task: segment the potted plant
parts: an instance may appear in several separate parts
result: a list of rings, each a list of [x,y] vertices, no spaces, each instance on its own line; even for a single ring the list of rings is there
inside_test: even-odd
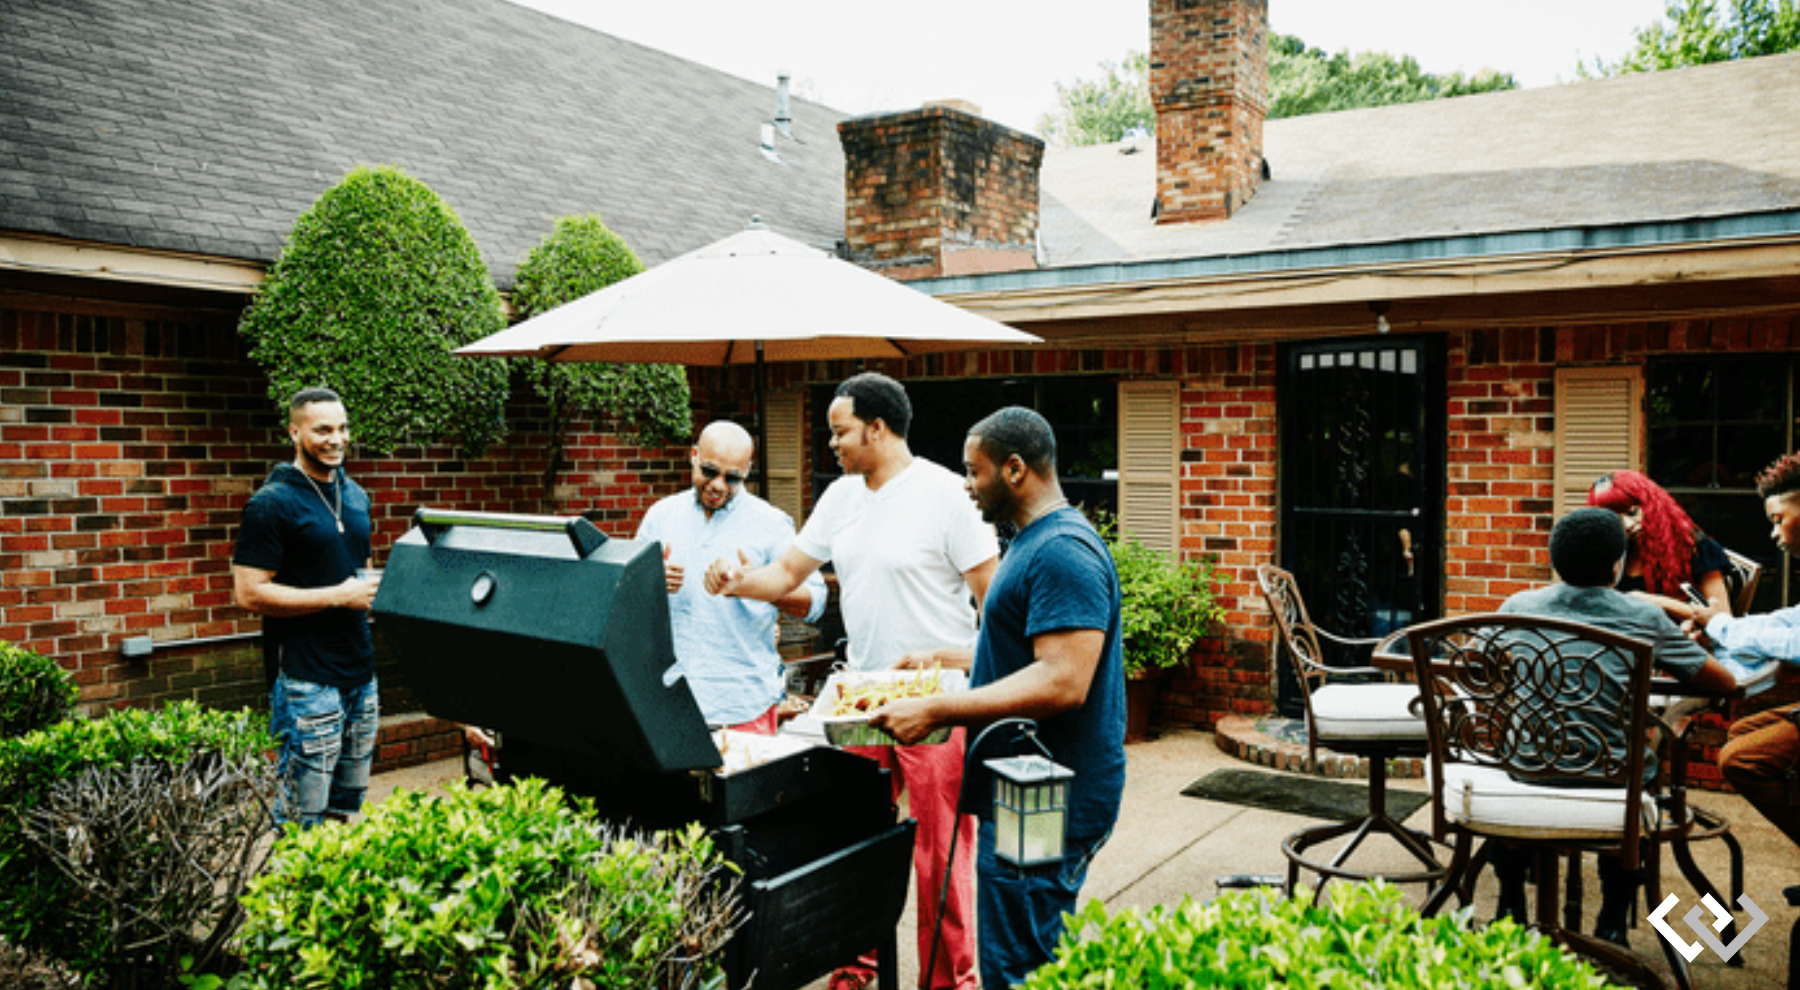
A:
[[[1211,631],[1224,614],[1216,599],[1213,559],[1184,560],[1175,555],[1146,546],[1119,527],[1116,517],[1102,515],[1095,525],[1108,545],[1119,575],[1122,595],[1122,627],[1125,671],[1128,677],[1140,677],[1155,671],[1184,665],[1194,643]]]
[[[1116,517],[1102,514],[1095,525],[1110,549],[1120,579],[1124,670],[1127,678],[1128,741],[1146,737],[1156,681],[1164,670],[1185,665],[1195,642],[1209,633],[1224,615],[1216,597],[1214,563],[1211,558],[1184,560],[1177,555],[1148,547],[1120,528]]]

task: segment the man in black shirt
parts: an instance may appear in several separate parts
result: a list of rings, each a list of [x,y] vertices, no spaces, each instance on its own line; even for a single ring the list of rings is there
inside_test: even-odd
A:
[[[378,728],[379,704],[372,642],[366,617],[378,584],[356,575],[370,561],[370,504],[366,493],[347,477],[342,467],[349,438],[346,411],[338,395],[326,388],[300,390],[289,403],[289,432],[297,452],[293,463],[277,465],[246,507],[233,558],[234,591],[237,604],[264,617],[264,650],[279,665],[271,696],[271,725],[280,742],[279,763],[284,790],[276,809],[277,822],[293,821],[308,829],[326,816],[343,819],[361,810]]]

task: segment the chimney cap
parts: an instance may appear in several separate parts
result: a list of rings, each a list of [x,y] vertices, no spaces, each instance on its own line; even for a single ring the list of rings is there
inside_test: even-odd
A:
[[[982,117],[982,108],[977,104],[968,100],[952,98],[926,101],[923,105],[923,109],[942,108],[954,110],[978,117]]]

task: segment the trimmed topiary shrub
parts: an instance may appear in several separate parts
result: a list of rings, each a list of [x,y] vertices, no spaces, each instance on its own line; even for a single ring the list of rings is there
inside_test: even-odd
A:
[[[1178,990],[1219,987],[1329,987],[1339,990],[1434,990],[1541,987],[1562,990],[1607,990],[1614,987],[1590,965],[1537,933],[1504,921],[1478,929],[1469,927],[1470,911],[1422,919],[1398,888],[1379,882],[1332,884],[1331,904],[1313,906],[1311,892],[1303,889],[1290,898],[1271,890],[1228,891],[1206,905],[1185,899],[1179,907],[1108,913],[1102,901],[1091,900],[1073,917],[1053,961],[1034,971],[1022,985],[1025,990],[1063,990],[1078,987]]]
[[[189,700],[157,710],[124,709],[99,719],[69,719],[27,735],[0,741],[0,938],[47,957],[96,984],[124,987],[159,986],[178,972],[184,956],[205,961],[226,943],[242,914],[236,900],[266,851],[276,779],[265,715],[204,709]]]
[[[244,967],[227,983],[234,990],[316,987],[404,990],[451,987],[533,990],[574,986],[643,990],[699,989],[723,972],[718,954],[738,921],[733,869],[719,857],[702,827],[641,838],[598,822],[587,800],[570,801],[540,780],[527,779],[505,787],[473,791],[456,782],[441,797],[399,790],[353,825],[330,825],[286,835],[244,899],[248,915],[238,943]],[[215,979],[195,983],[198,990],[219,984]]]
[[[0,642],[0,738],[16,737],[70,718],[80,694],[71,676],[54,660],[10,643]]]
[[[536,391],[549,408],[552,444],[544,491],[548,498],[561,467],[565,433],[576,415],[610,415],[635,433],[635,441],[644,446],[658,446],[688,437],[691,432],[691,397],[684,368],[677,365],[556,363],[533,359],[523,362]],[[512,302],[521,319],[537,316],[644,271],[643,264],[623,239],[606,227],[597,213],[559,218],[552,233],[530,251],[516,273]]]
[[[480,453],[504,434],[503,408],[508,389],[508,361],[454,357],[452,350],[504,328],[503,305],[474,241],[453,210],[423,183],[392,166],[357,166],[300,217],[239,327],[253,343],[251,355],[269,375],[269,396],[282,406],[301,387],[328,386],[341,394],[349,411],[353,440],[369,449],[387,453],[404,444],[447,440],[471,455]]]

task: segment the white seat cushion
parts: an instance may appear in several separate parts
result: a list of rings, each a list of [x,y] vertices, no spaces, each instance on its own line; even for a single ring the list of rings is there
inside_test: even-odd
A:
[[[1443,768],[1443,797],[1446,816],[1451,821],[1470,830],[1486,834],[1544,838],[1604,839],[1623,835],[1627,789],[1553,786],[1516,781],[1501,768],[1452,762]],[[1645,794],[1641,799],[1644,829],[1654,829],[1658,817],[1654,798]]]
[[[1424,743],[1426,736],[1425,723],[1408,708],[1420,694],[1415,684],[1329,684],[1310,693],[1310,707],[1316,736],[1321,743],[1328,744],[1333,740],[1370,742],[1386,740]]]

